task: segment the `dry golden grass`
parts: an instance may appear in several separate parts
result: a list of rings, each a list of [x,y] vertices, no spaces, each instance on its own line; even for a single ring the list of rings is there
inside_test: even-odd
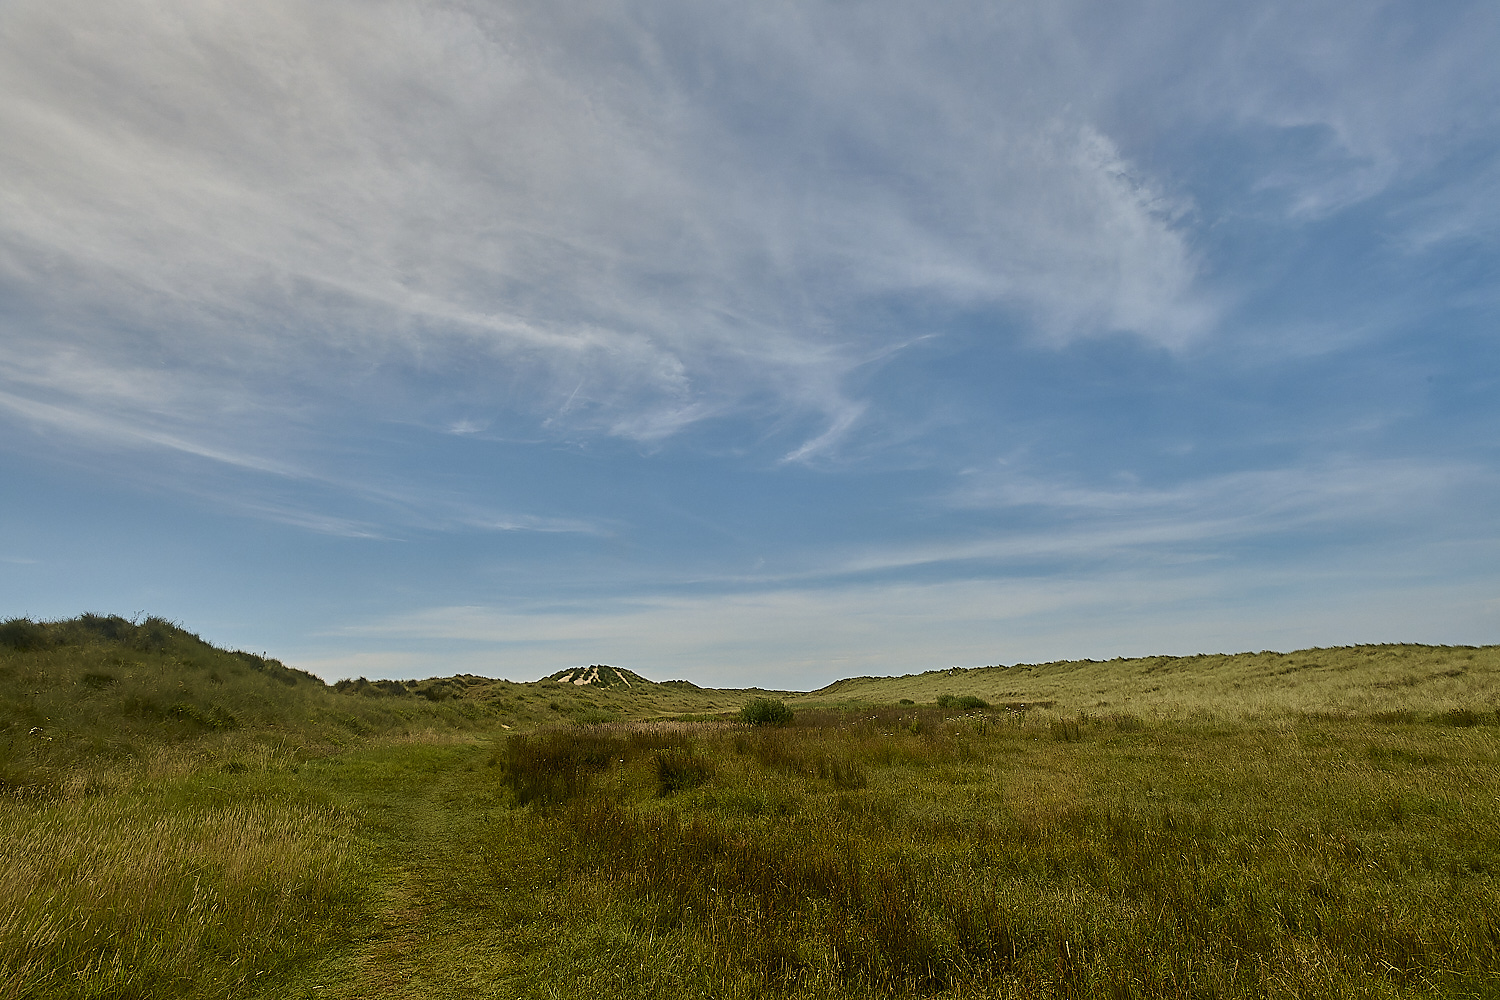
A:
[[[77,996],[122,997],[192,992],[199,996],[228,995],[289,954],[324,941],[347,890],[341,885],[354,827],[351,815],[329,807],[280,801],[238,802],[224,806],[167,808],[148,797],[109,797],[46,802],[0,801],[0,843],[3,847],[5,879],[0,883],[0,996]]]
[[[1500,708],[1500,647],[1443,647],[1408,645],[1377,645],[1296,651],[1079,661],[946,670],[889,678],[852,678],[788,700],[795,705],[844,703],[891,704],[903,698],[927,703],[941,695],[976,695],[994,705],[1052,703],[1058,712],[1122,711],[1162,718],[1186,718],[1196,713],[1244,719],[1292,714],[1372,715],[1379,712],[1408,711],[1428,716],[1463,709],[1492,712]]]
[[[0,997],[451,997],[456,996],[720,997],[1017,996],[1500,996],[1495,776],[1500,765],[1500,648],[1394,646],[1009,666],[844,681],[812,694],[780,694],[799,711],[785,728],[710,721],[772,691],[715,691],[670,684],[603,689],[458,678],[331,691],[268,660],[220,651],[159,625],[96,619],[60,624],[51,645],[0,652]],[[963,695],[990,702],[988,711],[963,712]]]
[[[1276,997],[1488,997],[1500,986],[1500,886],[1495,860],[1500,802],[1486,792],[1500,763],[1494,721],[1391,721],[1307,715],[1264,721],[1075,716],[1068,727],[1033,713],[954,714],[914,708],[805,713],[781,728],[707,727],[649,733],[578,728],[510,738],[494,765],[518,807],[493,835],[494,879],[513,886],[512,859],[520,849],[538,851],[529,885],[557,885],[565,900],[545,922],[554,943],[538,949],[529,986],[545,987],[553,964],[592,978],[591,996]],[[671,959],[626,983],[610,979],[611,964],[637,954],[643,950]],[[608,932],[611,951],[591,962],[582,955]],[[514,895],[495,905],[523,909]]]

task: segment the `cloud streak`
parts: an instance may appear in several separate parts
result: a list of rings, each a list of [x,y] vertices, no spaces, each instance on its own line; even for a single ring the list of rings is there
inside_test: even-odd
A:
[[[570,663],[568,632],[649,660],[651,634],[677,655],[824,663],[838,640],[909,665],[950,626],[965,650],[994,649],[1005,629],[983,623],[986,601],[1014,628],[1068,637],[1073,619],[1124,622],[1131,592],[1154,595],[1145,613],[1204,637],[1214,613],[1270,625],[1296,572],[1386,601],[1350,567],[1468,579],[1494,539],[1495,346],[1500,9],[1492,3],[1298,3],[867,1],[741,4],[718,0],[320,0],[10,0],[0,21],[0,460],[0,551],[53,553],[20,593],[29,602],[47,579],[62,612],[79,584],[148,563],[121,606],[203,598],[217,558],[264,574],[215,578],[262,622],[289,612],[351,623],[391,615],[411,627],[380,641],[486,643],[455,608],[518,609],[504,628]],[[878,651],[881,618],[905,628],[900,655]],[[451,610],[423,633],[419,607]],[[1347,622],[1378,615],[1329,604]]]
[[[529,680],[569,663],[611,662],[644,671],[657,680],[683,675],[711,685],[756,685],[808,690],[842,677],[1050,659],[1298,647],[1372,641],[1453,641],[1453,636],[1500,623],[1488,588],[1463,580],[1436,587],[1423,580],[1359,574],[1346,567],[1320,574],[1262,567],[1235,582],[1203,572],[1145,573],[1138,571],[1019,581],[976,580],[792,590],[770,593],[643,598],[570,608],[459,606],[429,608],[392,617],[377,624],[351,626],[308,646],[296,662],[329,677],[388,670],[395,676],[431,671],[434,666]],[[1226,618],[1223,605],[1253,591],[1276,594],[1247,613]],[[321,642],[357,652],[319,653]]]
[[[241,451],[211,446],[164,430],[133,424],[126,418],[71,408],[0,391],[0,409],[54,437],[57,433],[83,441],[96,468],[102,456],[120,448],[161,450],[199,460],[231,477],[205,475],[203,466],[194,466],[186,475],[165,481],[163,468],[153,465],[138,469],[133,462],[110,470],[119,474],[135,467],[135,475],[159,487],[166,485],[249,515],[322,533],[352,538],[387,538],[414,531],[528,532],[599,535],[608,533],[605,520],[598,518],[573,518],[500,511],[478,502],[397,485],[383,486],[364,478],[335,475]],[[300,498],[293,501],[265,488],[265,481],[300,486]],[[348,506],[351,502],[366,509],[363,517],[332,514],[330,506]],[[257,474],[264,482],[248,488],[234,474]]]
[[[1193,288],[1197,267],[1172,198],[1153,186],[1085,116],[1070,112],[1056,73],[1037,79],[1041,100],[982,103],[991,61],[976,42],[957,65],[935,50],[953,37],[923,17],[813,7],[791,24],[739,8],[592,5],[581,19],[533,5],[139,3],[97,9],[67,2],[17,4],[3,29],[0,272],[35,311],[10,320],[3,369],[70,350],[104,358],[151,349],[183,377],[252,394],[359,392],[361,371],[383,364],[408,373],[473,366],[475,405],[622,437],[653,441],[705,420],[767,405],[824,421],[793,454],[811,456],[851,429],[862,406],[843,391],[841,377],[891,338],[875,321],[880,303],[897,294],[1018,309],[1053,341],[1120,329],[1176,345],[1208,329],[1213,311]],[[983,24],[983,43],[1015,54],[1035,24]]]

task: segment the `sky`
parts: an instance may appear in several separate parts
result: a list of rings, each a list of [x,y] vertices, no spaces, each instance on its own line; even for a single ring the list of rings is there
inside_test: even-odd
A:
[[[839,678],[986,664],[1391,642],[1500,643],[1500,44],[1500,6],[1490,2],[1114,2],[530,0],[7,0],[0,14],[0,616],[162,615],[220,645],[267,653],[331,679],[479,674],[527,681],[575,664],[606,663],[707,685],[811,689]]]

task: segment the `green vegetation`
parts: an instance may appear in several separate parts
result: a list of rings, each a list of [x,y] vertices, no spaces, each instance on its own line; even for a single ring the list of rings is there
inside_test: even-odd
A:
[[[592,763],[545,799],[526,794],[554,756],[515,753],[502,761],[500,779],[524,808],[496,845],[544,844],[550,881],[567,887],[561,916],[547,920],[542,967],[594,939],[653,943],[665,972],[632,986],[659,995],[1287,996],[1477,995],[1500,985],[1500,805],[1474,783],[1500,772],[1494,728],[1292,719],[1273,729],[1225,722],[1143,724],[1135,716],[1070,718],[1065,726],[1021,715],[957,716],[932,708],[801,714],[791,727],[755,731],[713,726],[581,734],[570,751]],[[665,796],[648,763],[669,753],[704,761],[705,782]],[[544,739],[551,755],[570,753],[567,733]],[[609,989],[604,963],[590,970],[596,993]]]
[[[715,691],[600,666],[525,685],[471,676],[325,684],[266,657],[217,649],[168,622],[87,616],[64,623],[0,623],[0,995],[22,997],[1095,997],[1500,997],[1500,648],[1385,647],[991,668],[844,681],[818,692]]]
[[[925,704],[942,695],[975,697],[1012,710],[1052,708],[1062,711],[1122,710],[1145,716],[1176,719],[1197,713],[1268,719],[1293,714],[1323,713],[1362,716],[1384,711],[1403,711],[1425,716],[1453,710],[1493,710],[1500,702],[1500,658],[1495,647],[1438,647],[1411,645],[1370,645],[1299,651],[1075,661],[949,669],[893,678],[851,677],[791,701],[795,704],[890,705],[906,697]]]
[[[963,711],[981,710],[991,708],[990,703],[976,696],[971,695],[959,696],[948,694],[941,694],[936,700],[937,706],[941,708],[951,708]],[[905,702],[916,703],[908,699],[904,699]]]
[[[380,740],[439,740],[492,727],[492,713],[477,701],[453,702],[357,683],[337,692],[313,676],[258,655],[220,650],[168,622],[89,615],[53,624],[12,619],[0,626],[0,837],[7,876],[0,884],[0,996],[237,996],[278,965],[332,945],[344,931],[344,916],[362,906],[354,845],[361,822],[355,807],[297,780],[305,761]]]
[[[755,726],[770,725],[784,725],[792,721],[795,712],[779,699],[761,698],[754,698],[740,710],[739,721]]]

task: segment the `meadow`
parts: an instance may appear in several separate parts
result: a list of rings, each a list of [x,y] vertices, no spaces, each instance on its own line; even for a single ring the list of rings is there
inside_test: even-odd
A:
[[[328,685],[263,657],[216,649],[168,622],[89,617],[61,623],[5,622],[0,642],[0,995],[24,997],[1500,997],[1500,649],[1401,646],[998,667],[843,681],[818,692],[713,691],[682,683],[520,684],[473,677]],[[755,703],[790,706],[792,718],[747,709]]]

